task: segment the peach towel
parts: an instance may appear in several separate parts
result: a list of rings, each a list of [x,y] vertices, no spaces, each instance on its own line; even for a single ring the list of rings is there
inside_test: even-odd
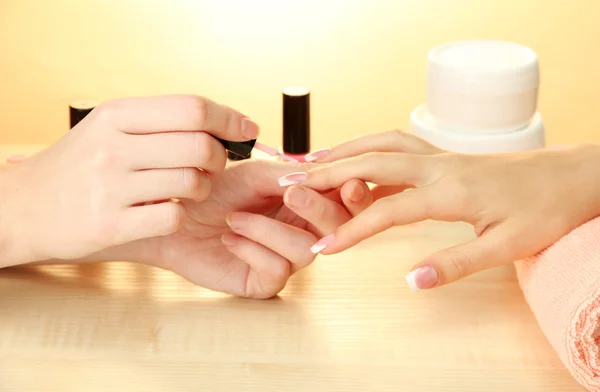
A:
[[[532,258],[515,263],[518,278],[526,300],[533,312],[543,332],[564,364],[576,380],[590,391],[600,391],[600,220],[600,216],[577,228],[540,254]]]

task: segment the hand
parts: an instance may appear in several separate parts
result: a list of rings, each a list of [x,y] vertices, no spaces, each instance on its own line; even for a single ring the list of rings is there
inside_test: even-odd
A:
[[[322,195],[307,188],[293,187],[285,190],[278,185],[277,178],[298,169],[292,165],[276,162],[253,160],[233,164],[218,176],[211,177],[211,193],[205,201],[183,200],[183,204],[188,213],[180,230],[172,235],[146,240],[132,246],[145,250],[138,253],[130,251],[128,260],[143,262],[170,270],[203,287],[240,296],[260,299],[272,297],[282,290],[290,276],[313,261],[316,256],[308,249],[319,237],[328,234],[372,203],[369,189],[364,182],[353,180],[341,185],[341,189]]]
[[[182,198],[204,200],[210,192],[210,176],[222,172],[226,163],[226,151],[211,134],[235,142],[257,138],[258,126],[238,112],[204,98],[193,96],[164,96],[148,98],[114,100],[99,106],[57,143],[48,149],[1,172],[2,196],[0,211],[3,217],[2,236],[2,267],[47,259],[75,259],[104,249],[144,238],[167,235],[177,231],[183,222],[185,211],[181,203],[173,202],[145,205],[149,201]]]
[[[411,152],[408,146],[415,137],[399,134],[396,150],[405,152],[375,152],[344,159],[309,170],[304,181],[295,175],[296,182],[319,191],[325,191],[351,179],[359,179],[383,186],[415,188],[376,199],[372,206],[339,228],[335,233],[320,240],[313,249],[324,254],[338,253],[390,227],[431,219],[443,221],[463,221],[474,225],[477,239],[437,252],[419,263],[406,278],[415,289],[426,289],[446,284],[481,270],[531,256],[541,251],[576,227],[600,214],[600,146],[576,146],[567,148],[496,155],[462,155],[426,149],[429,155]],[[387,143],[380,145],[375,143],[370,146],[375,151],[390,151]]]
[[[308,161],[323,164],[334,162],[343,159],[357,156],[376,151],[379,152],[403,152],[417,154],[430,155],[444,153],[445,151],[434,146],[422,139],[410,134],[397,130],[393,130],[375,134],[371,134],[353,139],[342,143],[336,146],[332,149],[325,149],[319,150],[311,154],[306,157]],[[372,188],[372,193],[374,200],[401,192],[414,186],[407,184],[403,185],[379,185]]]

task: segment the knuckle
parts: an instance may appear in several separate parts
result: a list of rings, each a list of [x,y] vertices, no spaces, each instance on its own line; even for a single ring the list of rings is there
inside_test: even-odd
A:
[[[120,110],[121,104],[121,100],[112,100],[101,103],[93,110],[93,118],[97,121],[108,123],[114,123],[117,116],[118,111]]]
[[[112,167],[123,159],[123,154],[120,148],[114,145],[104,145],[98,147],[93,151],[91,155],[92,167],[99,170],[103,170]]]
[[[238,130],[240,126],[240,122],[237,113],[232,109],[228,107],[222,105],[224,108],[225,117],[224,121],[224,125],[223,129],[225,130],[228,135],[233,135],[239,133]]]
[[[197,169],[191,168],[180,169],[184,188],[187,193],[195,198],[199,198],[206,194],[206,190],[208,183],[206,176],[202,172]]]
[[[206,98],[199,96],[184,96],[183,99],[188,112],[194,123],[198,124],[200,130],[205,126],[209,113],[209,105]]]
[[[459,249],[455,249],[447,253],[446,258],[446,262],[452,270],[450,276],[452,280],[456,280],[461,279],[471,274],[471,271],[473,271],[474,261],[472,257],[467,253]]]
[[[212,161],[213,156],[213,152],[211,140],[209,135],[203,132],[195,132],[189,135],[192,139],[192,144],[194,147],[194,152],[196,155],[203,163]]]
[[[452,175],[446,177],[440,184],[444,190],[443,194],[445,195],[446,202],[454,206],[456,210],[464,211],[466,208],[470,208],[476,200],[473,196],[472,188],[473,184],[472,180],[471,180],[465,176],[459,175]]]
[[[163,234],[169,234],[177,231],[182,224],[184,217],[184,209],[179,203],[173,202],[164,203],[165,212],[164,210],[163,228]]]
[[[277,263],[272,263],[269,270],[269,274],[272,280],[285,282],[289,278],[290,267],[288,262],[279,262]]]
[[[390,137],[391,141],[395,141],[397,143],[401,143],[406,140],[407,135],[405,132],[399,129],[393,129],[387,132]]]

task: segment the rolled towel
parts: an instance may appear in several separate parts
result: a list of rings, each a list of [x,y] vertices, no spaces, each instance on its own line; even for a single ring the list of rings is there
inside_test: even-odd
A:
[[[534,257],[515,263],[519,282],[525,297],[543,332],[565,366],[576,380],[590,391],[600,391],[600,216],[577,228],[544,251]]]

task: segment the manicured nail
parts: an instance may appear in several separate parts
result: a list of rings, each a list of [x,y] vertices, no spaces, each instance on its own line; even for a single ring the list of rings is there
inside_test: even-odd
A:
[[[26,156],[23,154],[12,154],[14,155],[10,155],[6,160],[7,163],[17,163],[22,161],[26,159]]]
[[[297,184],[305,180],[308,176],[308,174],[304,172],[295,172],[297,173],[292,173],[282,177],[278,180],[280,186],[284,187]]]
[[[428,266],[424,266],[414,270],[408,273],[405,278],[409,287],[412,291],[418,291],[422,289],[428,289],[433,287],[438,284],[439,279],[439,275],[437,271],[432,267]]]
[[[233,212],[235,213],[231,213],[227,214],[226,219],[226,224],[233,229],[240,229],[246,226],[250,218],[249,214],[243,213]]]
[[[285,201],[288,206],[299,208],[305,206],[308,200],[308,194],[303,188],[295,186],[291,186],[287,191],[285,195]]]
[[[249,140],[255,139],[258,137],[259,131],[259,126],[253,121],[248,118],[242,118],[241,124],[242,130],[242,135]]]
[[[364,197],[365,196],[365,192],[363,188],[360,183],[355,183],[352,188],[348,196],[349,200],[356,203],[360,202]]]
[[[221,236],[221,240],[223,244],[227,246],[231,246],[235,245],[237,238],[235,235],[235,234],[230,233],[226,233]]]
[[[329,155],[332,149],[328,148],[324,148],[313,152],[309,154],[307,154],[304,158],[306,162],[313,162],[323,158]]]
[[[335,235],[331,234],[325,237],[324,237],[312,246],[310,250],[313,254],[317,254],[324,250],[327,247],[332,244],[334,239],[334,236]]]

